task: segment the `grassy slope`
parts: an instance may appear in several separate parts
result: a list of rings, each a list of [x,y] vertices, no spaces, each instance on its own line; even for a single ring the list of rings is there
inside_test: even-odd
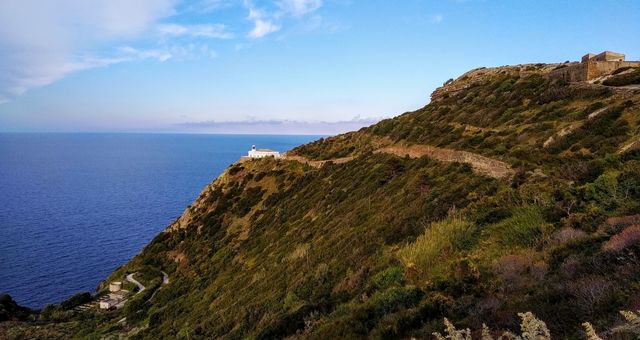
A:
[[[442,317],[448,317],[458,325],[479,330],[482,321],[496,329],[518,329],[517,312],[530,310],[547,322],[556,337],[579,335],[580,322],[589,320],[600,330],[618,322],[617,309],[637,309],[640,302],[640,247],[633,234],[622,230],[635,219],[606,221],[608,217],[640,214],[640,159],[637,151],[618,156],[615,151],[639,135],[638,95],[620,94],[605,87],[550,83],[538,73],[540,66],[482,71],[469,74],[451,84],[463,90],[442,94],[428,106],[355,132],[301,146],[293,152],[316,160],[355,155],[355,160],[316,169],[293,161],[258,160],[234,165],[215,181],[172,227],[155,238],[136,258],[111,276],[118,279],[126,272],[158,273],[158,268],[168,272],[172,280],[148,302],[140,301],[110,316],[73,329],[84,336],[123,332],[146,338],[207,336],[228,338],[301,336],[314,338],[411,336],[424,337],[441,328]],[[438,162],[424,158],[412,159],[367,152],[388,144],[425,144],[474,152],[506,161],[521,171],[509,182],[477,176],[467,165]],[[575,132],[559,138],[546,149],[541,144],[561,129],[576,124]],[[121,316],[128,316],[128,326],[113,325]],[[589,121],[586,116],[605,107],[601,114]]]

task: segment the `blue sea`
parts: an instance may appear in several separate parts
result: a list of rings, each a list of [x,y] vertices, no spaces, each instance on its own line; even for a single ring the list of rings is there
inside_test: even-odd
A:
[[[122,134],[8,134],[0,134],[0,292],[10,293],[19,304],[35,308],[59,302],[82,290],[93,292],[100,281],[139,252],[152,238],[178,217],[208,183],[214,179],[228,166],[249,150],[251,145],[283,151],[319,138],[319,136]]]

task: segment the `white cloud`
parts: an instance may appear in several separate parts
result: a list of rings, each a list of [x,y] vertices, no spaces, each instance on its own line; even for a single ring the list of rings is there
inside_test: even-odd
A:
[[[278,19],[288,16],[295,17],[300,17],[317,10],[322,6],[322,0],[276,0],[274,3],[277,8],[271,11],[266,11],[255,6],[251,0],[244,0],[244,6],[249,10],[248,19],[253,21],[254,26],[247,36],[253,39],[261,38],[269,34],[280,30],[281,26],[277,23]]]
[[[171,59],[216,58],[217,54],[215,50],[200,42],[204,39],[232,39],[234,36],[228,26],[219,23],[185,24],[172,23],[167,19],[189,13],[203,20],[212,11],[235,6],[242,6],[240,0],[196,0],[188,3],[183,0],[71,0],[43,1],[39,0],[0,0],[0,98],[0,104],[33,88],[44,86],[61,79],[73,72],[136,60],[153,60],[161,62]],[[265,7],[256,8],[251,0],[243,0],[244,7],[248,10],[248,19],[253,24],[247,35],[248,39],[259,39],[280,30],[289,18],[309,17],[307,30],[326,26],[319,15],[308,15],[323,6],[323,0],[269,0],[260,4]]]
[[[247,18],[252,21],[254,25],[253,29],[249,32],[247,36],[252,39],[256,39],[261,38],[280,29],[280,26],[276,24],[270,19],[267,18],[269,15],[263,11],[255,7],[250,0],[245,0],[244,5],[249,11]]]
[[[155,60],[159,62],[164,62],[170,59],[185,60],[189,60],[207,58],[217,58],[217,52],[208,45],[206,44],[191,43],[187,44],[174,44],[160,48],[144,49],[139,49],[129,46],[118,47],[119,57],[113,59],[119,62],[142,60]]]
[[[349,131],[357,130],[363,127],[372,125],[384,118],[367,118],[355,117],[349,120],[333,121],[311,121],[289,120],[263,120],[253,117],[249,117],[243,120],[223,121],[212,120],[198,121],[193,121],[175,124],[179,131],[201,132],[214,133],[248,133],[281,134],[285,133],[304,134],[323,134],[332,135]]]
[[[231,6],[233,1],[225,0],[201,0],[187,6],[186,10],[202,13],[207,13],[211,12],[227,7]]]
[[[181,36],[201,37],[210,38],[229,39],[233,38],[233,34],[229,33],[225,25],[221,24],[184,25],[174,24],[163,24],[158,27],[159,33],[164,36],[176,37]]]
[[[322,6],[322,0],[279,0],[278,5],[282,10],[289,14],[293,16],[301,16],[314,11],[318,9]]]
[[[174,13],[174,0],[96,0],[92,1],[76,0],[43,1],[35,0],[3,0],[0,9],[0,76],[0,101],[6,101],[25,92],[31,88],[47,85],[73,72],[90,68],[103,66],[127,60],[132,56],[108,57],[94,57],[87,51],[98,50],[106,44],[121,39],[131,39],[140,36],[159,20]]]
[[[254,28],[249,32],[248,36],[253,39],[261,38],[271,33],[278,31],[280,27],[269,20],[255,19],[254,22]]]
[[[141,60],[150,59],[154,59],[158,61],[163,62],[173,57],[172,53],[166,50],[158,49],[151,49],[143,50],[134,48],[130,46],[123,46],[118,49],[123,55],[118,59],[121,61]]]

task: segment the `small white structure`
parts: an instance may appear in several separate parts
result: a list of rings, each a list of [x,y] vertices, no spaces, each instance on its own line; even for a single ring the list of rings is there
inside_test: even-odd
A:
[[[256,149],[256,145],[253,145],[251,150],[248,153],[248,157],[251,158],[260,158],[269,157],[280,158],[280,154],[278,151],[274,151],[269,149]]]
[[[99,298],[98,302],[99,308],[107,310],[117,308],[121,308],[124,304],[126,302],[129,291],[122,289],[122,285],[123,285],[121,281],[114,281],[109,284],[109,293]]]
[[[104,309],[109,310],[107,309],[115,308],[119,301],[111,299],[107,299],[100,301],[99,304],[100,309]]]
[[[113,281],[115,282],[111,282],[109,286],[109,291],[112,292],[117,292],[121,290],[122,288],[122,282],[120,281]]]

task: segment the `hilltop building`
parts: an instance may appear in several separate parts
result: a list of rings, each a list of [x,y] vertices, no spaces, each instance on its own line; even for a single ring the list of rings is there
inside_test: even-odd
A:
[[[608,75],[620,68],[629,67],[640,67],[640,61],[625,61],[625,55],[620,53],[609,51],[605,51],[597,55],[590,53],[583,56],[580,63],[563,64],[549,73],[548,78],[562,80],[569,82],[575,82],[588,81]]]
[[[256,149],[256,145],[253,145],[251,149],[248,153],[248,157],[251,158],[260,158],[269,157],[280,158],[280,154],[278,151],[274,151],[269,149]]]
[[[112,292],[117,292],[121,290],[122,288],[122,282],[120,281],[114,281],[109,284],[109,291]]]
[[[124,305],[128,291],[122,289],[122,281],[114,281],[109,284],[109,294],[102,297],[99,301],[99,309],[106,309],[119,308]]]
[[[591,61],[618,61],[620,62],[625,61],[625,55],[623,54],[610,51],[605,51],[601,53],[597,55],[596,55],[592,53],[589,53],[582,57],[582,63],[585,63]]]

